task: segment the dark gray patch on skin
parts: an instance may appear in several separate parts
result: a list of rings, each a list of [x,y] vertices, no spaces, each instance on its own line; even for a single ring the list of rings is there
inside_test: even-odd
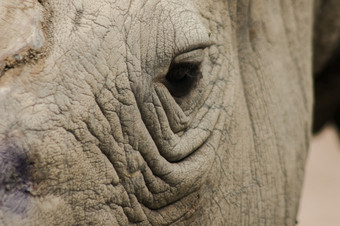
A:
[[[29,191],[30,184],[29,181],[29,162],[25,151],[15,145],[0,145],[0,204],[0,208],[15,214],[21,215],[23,218],[26,214],[27,210],[28,198],[30,194]]]
[[[74,30],[77,30],[80,25],[81,19],[83,16],[84,11],[80,9],[76,10],[74,21]]]

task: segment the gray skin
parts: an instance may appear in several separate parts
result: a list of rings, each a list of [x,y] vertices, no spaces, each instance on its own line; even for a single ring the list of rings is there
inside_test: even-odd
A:
[[[14,0],[0,2],[0,173],[0,225],[198,225],[295,225],[310,135],[313,99],[312,90],[312,59],[313,5],[311,0],[288,1],[284,0],[223,0],[81,0],[77,1],[59,0]]]

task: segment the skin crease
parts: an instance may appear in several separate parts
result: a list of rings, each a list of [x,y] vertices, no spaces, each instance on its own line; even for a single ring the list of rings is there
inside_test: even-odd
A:
[[[0,225],[269,225],[295,225],[311,128],[312,108],[312,43],[313,5],[311,0],[285,1],[242,0],[236,1],[166,0],[130,1],[125,0],[37,1],[30,0],[25,3],[30,10],[24,13],[22,8],[2,3],[0,9],[24,20],[0,20],[0,31],[23,25],[27,30],[18,29],[9,36],[0,36],[0,43],[11,43],[18,35],[28,44],[0,50],[0,164],[0,215]],[[178,90],[166,77],[177,62],[196,64],[200,70],[179,70],[175,73],[200,73],[192,75],[193,82],[188,91]],[[17,0],[16,6],[25,1]]]

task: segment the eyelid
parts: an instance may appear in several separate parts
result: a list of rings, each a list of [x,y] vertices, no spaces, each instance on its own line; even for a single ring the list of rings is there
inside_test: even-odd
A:
[[[193,49],[183,53],[181,53],[174,57],[171,62],[167,67],[163,67],[162,70],[159,71],[154,79],[156,81],[162,81],[166,78],[165,77],[173,65],[182,64],[187,64],[200,65],[204,59],[205,54],[204,50],[212,45],[212,43],[208,43],[204,45],[201,45],[197,48],[193,48]]]
[[[203,61],[204,55],[204,49],[196,49],[191,51],[183,53],[177,56],[173,59],[172,64],[188,63],[193,64],[199,64]]]

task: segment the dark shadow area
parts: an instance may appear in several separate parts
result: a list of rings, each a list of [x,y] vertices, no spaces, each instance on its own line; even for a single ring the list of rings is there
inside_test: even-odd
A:
[[[315,94],[314,116],[313,133],[317,133],[328,123],[334,123],[339,132],[340,124],[340,52],[339,50],[337,56],[330,61],[327,65],[320,73],[316,75],[314,86]]]

